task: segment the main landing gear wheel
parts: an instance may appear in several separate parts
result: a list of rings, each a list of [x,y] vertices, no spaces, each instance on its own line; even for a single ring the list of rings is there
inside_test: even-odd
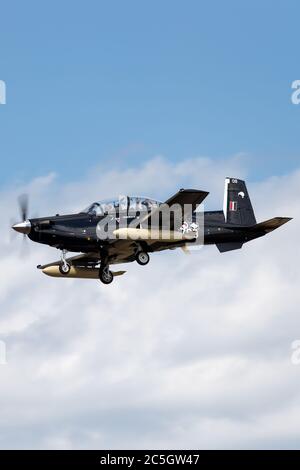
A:
[[[110,284],[113,280],[113,275],[111,271],[110,271],[108,267],[107,268],[101,269],[99,271],[99,277],[100,281],[104,284]]]
[[[136,254],[136,260],[138,264],[144,266],[148,264],[150,260],[149,254],[145,252],[141,251]]]
[[[66,262],[59,265],[59,270],[62,275],[66,275],[69,274],[71,267],[72,266],[68,263]]]

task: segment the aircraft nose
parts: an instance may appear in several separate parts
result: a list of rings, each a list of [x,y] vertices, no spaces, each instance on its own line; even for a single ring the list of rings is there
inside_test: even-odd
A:
[[[19,223],[13,225],[12,228],[13,229],[18,232],[21,233],[25,234],[29,234],[31,230],[31,224],[29,220]]]

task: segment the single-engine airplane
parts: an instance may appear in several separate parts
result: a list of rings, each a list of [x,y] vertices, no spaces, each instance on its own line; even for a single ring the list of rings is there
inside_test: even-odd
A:
[[[190,246],[201,244],[208,245],[215,244],[221,253],[239,249],[247,242],[265,235],[291,220],[287,217],[277,217],[257,224],[245,182],[234,178],[225,178],[225,186],[223,210],[199,212],[199,207],[209,193],[201,190],[181,189],[164,203],[150,198],[121,196],[118,200],[95,202],[86,209],[76,214],[36,218],[28,218],[28,208],[27,197],[21,197],[20,202],[22,222],[11,226],[14,230],[27,236],[33,241],[51,246],[61,250],[61,260],[52,263],[38,266],[45,274],[55,277],[100,279],[104,284],[110,284],[115,276],[122,275],[125,271],[110,271],[110,265],[135,261],[144,267],[149,261],[149,253],[181,247],[185,251]],[[67,257],[68,252],[81,253],[71,257]]]

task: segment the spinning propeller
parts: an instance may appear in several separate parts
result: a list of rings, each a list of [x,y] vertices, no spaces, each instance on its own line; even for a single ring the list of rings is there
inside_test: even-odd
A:
[[[23,222],[13,224],[12,227],[15,231],[19,232],[24,234],[24,236],[29,234],[31,229],[31,224],[29,220],[28,219],[28,196],[27,194],[23,194],[18,198],[20,213],[22,221]]]
[[[21,218],[23,222],[27,220],[28,218],[28,195],[26,194],[22,194],[24,195],[20,195],[18,199],[19,205],[20,210]]]
[[[23,247],[22,251],[24,255],[25,250],[25,246],[27,251],[26,237],[30,232],[31,228],[31,224],[29,220],[28,219],[28,195],[26,194],[22,194],[24,195],[19,196],[18,201],[20,214],[22,222],[16,223],[15,221],[11,221],[12,225],[12,229],[19,233],[23,234]]]

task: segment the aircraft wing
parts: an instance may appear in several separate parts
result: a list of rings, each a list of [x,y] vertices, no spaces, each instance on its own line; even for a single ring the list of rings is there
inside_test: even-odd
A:
[[[178,204],[183,208],[185,204],[189,204],[192,205],[194,211],[197,207],[197,206],[201,204],[208,195],[209,193],[205,191],[198,190],[192,189],[180,189],[177,193],[170,197],[165,203],[171,206],[174,204]]]
[[[66,260],[71,266],[70,272],[64,277],[71,278],[94,279],[99,279],[99,267],[100,259],[98,253],[88,253],[66,258]],[[60,260],[54,262],[43,265],[36,266],[38,269],[42,270],[43,273],[51,277],[63,277],[59,270],[59,266],[61,262]],[[127,254],[121,251],[119,251],[117,256],[110,256],[109,264],[114,264],[122,262],[131,261],[133,260],[125,258],[131,258],[132,254],[131,252]],[[123,269],[119,271],[112,271],[114,276],[120,276],[126,273]],[[122,258],[118,260],[118,256]]]
[[[74,266],[87,266],[90,264],[92,265],[98,262],[99,262],[99,255],[96,253],[89,253],[87,254],[82,254],[67,258],[66,259],[67,262]],[[37,268],[42,270],[53,266],[59,266],[61,262],[61,260],[59,260],[54,262],[42,265],[38,265]]]
[[[109,264],[114,264],[125,263],[130,262],[135,260],[136,246],[136,242],[129,240],[116,240],[108,245],[107,249],[108,251],[108,260]],[[94,267],[100,264],[100,254],[93,252],[89,252],[91,253],[81,254],[66,258],[66,261],[73,266],[78,268],[83,267]],[[47,264],[37,266],[38,269],[43,270],[52,267],[59,266],[62,260],[58,260]]]
[[[181,213],[186,217],[189,217],[195,210],[204,200],[208,196],[209,192],[193,189],[180,189],[177,193],[170,197],[163,205],[170,207],[175,206],[181,209]],[[156,208],[144,217],[141,221],[141,223],[145,221],[150,218],[153,218],[157,212],[164,212],[164,208],[160,206],[161,207]]]

